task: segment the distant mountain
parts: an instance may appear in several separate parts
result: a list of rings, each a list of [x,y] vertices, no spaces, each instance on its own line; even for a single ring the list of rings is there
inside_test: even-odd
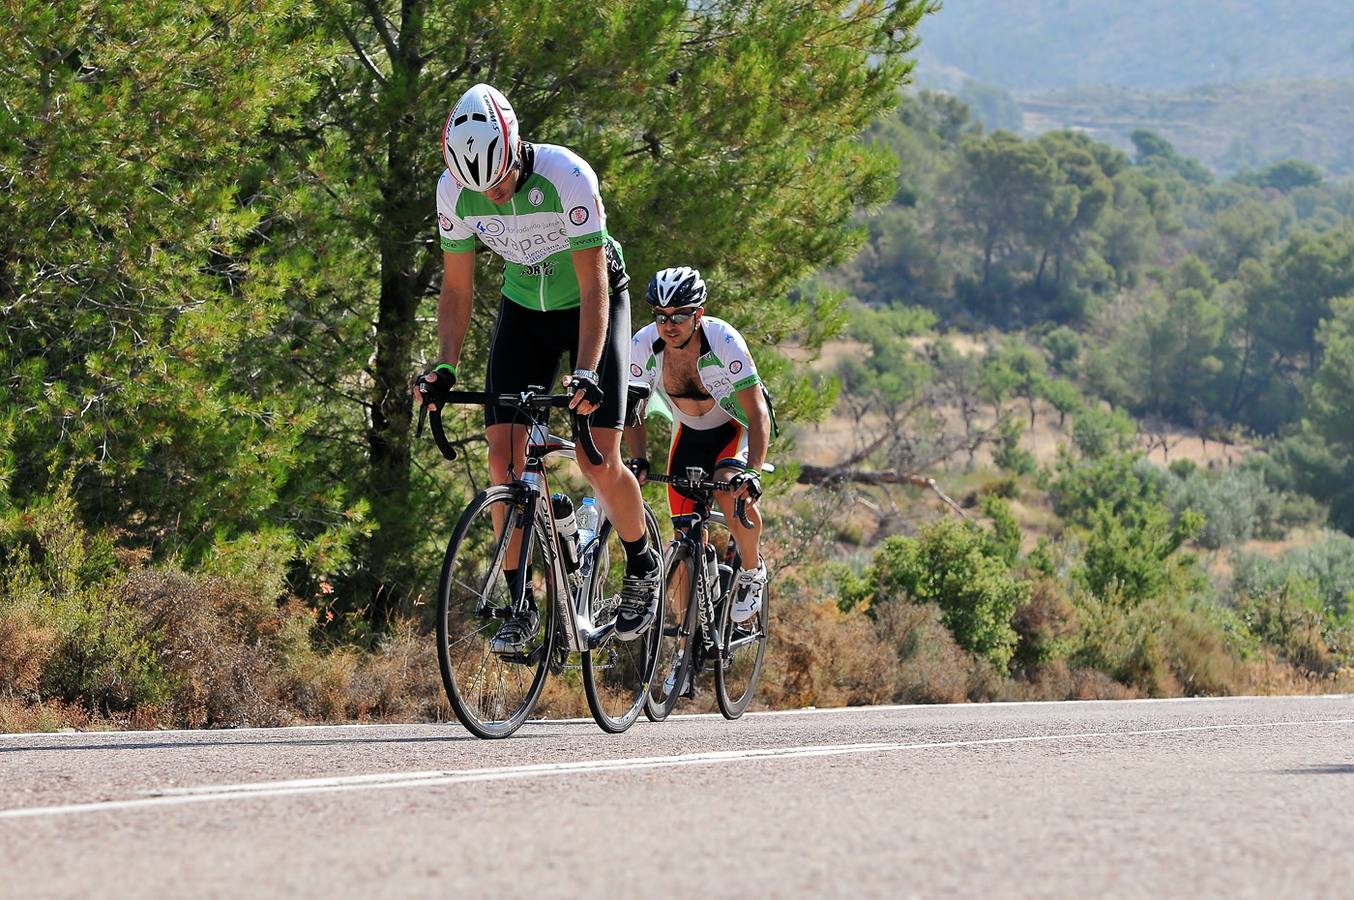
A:
[[[1062,128],[1081,130],[1102,141],[1129,150],[1130,134],[1141,127],[1166,137],[1182,154],[1199,160],[1223,175],[1287,159],[1299,159],[1314,163],[1336,178],[1354,175],[1354,79],[1342,82],[1324,81],[1276,82],[1207,86],[1172,93],[1137,91],[1119,88],[1071,88],[1018,94],[1014,101],[1022,114],[1020,130],[1029,135]],[[976,94],[972,84],[960,96]]]
[[[941,11],[922,22],[917,84],[958,94],[989,129],[1002,128],[1030,135],[1061,128],[1082,130],[1101,140],[1128,150],[1130,133],[1142,127],[1160,133],[1184,153],[1225,174],[1289,158],[1311,161],[1335,176],[1354,176],[1354,0],[970,0],[947,0]]]
[[[946,0],[941,11],[922,22],[919,76],[924,82],[928,69],[956,68],[972,79],[1016,91],[1101,85],[1150,90],[1174,90],[1209,84],[1280,80],[1354,78],[1354,4],[1347,0]]]

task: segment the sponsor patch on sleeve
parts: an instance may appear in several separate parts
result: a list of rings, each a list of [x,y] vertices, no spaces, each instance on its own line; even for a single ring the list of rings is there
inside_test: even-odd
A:
[[[581,226],[589,220],[590,214],[586,207],[582,206],[576,206],[569,211],[569,219],[575,225]]]
[[[440,228],[444,231],[450,231],[452,228],[452,220],[444,213],[439,212],[438,216]]]
[[[637,377],[642,377],[644,373],[643,368],[637,364],[632,363],[630,368],[632,376]]]

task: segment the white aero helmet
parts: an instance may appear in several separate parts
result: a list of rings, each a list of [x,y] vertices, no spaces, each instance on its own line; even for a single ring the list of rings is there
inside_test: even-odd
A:
[[[707,286],[697,269],[686,266],[661,269],[651,279],[646,291],[646,301],[654,307],[666,307],[703,306],[707,295]]]
[[[473,86],[462,95],[453,108],[445,124],[442,142],[445,165],[461,185],[477,192],[484,192],[500,182],[516,162],[519,144],[519,126],[514,110],[501,92],[489,85],[481,83]]]

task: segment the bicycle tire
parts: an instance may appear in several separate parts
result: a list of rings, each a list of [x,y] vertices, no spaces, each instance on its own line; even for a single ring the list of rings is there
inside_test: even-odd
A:
[[[716,696],[719,709],[726,719],[735,720],[743,714],[755,693],[766,650],[769,622],[769,586],[763,586],[762,602],[758,614],[745,623],[737,624],[732,621],[732,596],[727,596],[721,605],[720,622],[720,639],[715,668]],[[755,631],[747,629],[749,622],[756,623]],[[731,643],[736,644],[731,654]]]
[[[505,485],[487,488],[475,497],[463,512],[447,548],[439,581],[436,629],[438,659],[444,687],[456,717],[475,736],[488,739],[503,738],[513,734],[532,713],[544,686],[556,636],[556,600],[554,584],[541,545],[548,503],[538,503],[529,561],[533,570],[532,593],[541,624],[524,652],[507,658],[488,651],[489,640],[503,620],[502,612],[511,599],[502,574],[507,553],[506,541],[509,528],[500,531],[493,521],[494,507],[503,509],[506,524],[519,518],[525,498],[521,491]]]
[[[589,708],[597,724],[607,733],[622,733],[633,725],[645,705],[653,675],[661,636],[665,602],[665,590],[661,585],[655,622],[645,634],[625,643],[612,634],[582,655],[584,689]],[[585,583],[594,625],[600,627],[613,619],[625,568],[624,546],[610,522],[606,521],[599,530],[597,538],[584,552],[591,560],[591,571]],[[662,546],[655,517],[646,502],[644,506],[645,526],[651,546],[656,550]]]
[[[665,586],[670,602],[674,596],[685,599],[684,604],[679,605],[680,600],[668,604],[673,614],[664,618],[663,627],[665,641],[661,642],[653,678],[645,704],[645,715],[651,722],[661,722],[671,714],[691,674],[694,656],[690,651],[694,640],[698,640],[697,571],[690,547],[687,543],[674,543],[665,565]],[[673,673],[672,690],[667,689],[667,677]],[[675,614],[678,609],[685,609],[685,615],[679,620]],[[664,647],[670,648],[670,653],[664,654]]]

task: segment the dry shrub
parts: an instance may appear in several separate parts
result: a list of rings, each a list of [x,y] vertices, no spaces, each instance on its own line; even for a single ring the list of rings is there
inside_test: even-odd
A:
[[[858,610],[843,612],[832,599],[802,600],[787,599],[771,605],[771,634],[759,692],[760,701],[773,708],[820,707],[882,703],[894,699],[898,659],[877,632],[874,623]]]
[[[388,721],[445,721],[453,716],[442,686],[433,637],[428,634],[420,634],[412,621],[398,621],[374,653],[362,661],[350,684],[359,718],[369,716]]]
[[[969,697],[971,688],[983,689],[987,683],[987,672],[975,666],[974,658],[957,645],[952,633],[942,624],[942,611],[935,604],[919,605],[904,602],[891,602],[878,607],[876,621],[879,637],[894,651],[896,672],[892,698],[898,702],[943,703],[963,701]],[[976,673],[981,684],[973,682]]]
[[[557,719],[586,717],[591,715],[587,705],[580,674],[575,670],[567,670],[558,677],[553,675],[548,678],[537,706],[533,714],[535,717]],[[694,712],[702,710],[684,708],[683,712]]]
[[[60,643],[60,633],[51,623],[43,620],[36,611],[24,605],[0,608],[0,690],[3,694],[34,697],[38,694],[43,674]]]
[[[309,616],[299,603],[280,607],[275,603],[263,604],[237,584],[220,578],[184,575],[180,573],[143,571],[130,575],[124,589],[124,598],[145,610],[158,634],[156,650],[175,687],[163,710],[168,722],[189,727],[218,726],[260,726],[290,724],[295,718],[286,708],[278,681],[282,635],[288,622]]]
[[[341,722],[360,717],[362,712],[355,702],[353,686],[359,663],[359,653],[351,648],[336,648],[327,653],[311,653],[290,660],[290,699],[308,720],[326,722]]]
[[[1064,659],[1055,659],[1036,668],[1026,680],[1013,682],[1011,699],[1030,700],[1107,700],[1130,699],[1142,696],[1138,691],[1118,682],[1103,672],[1085,668],[1073,668]]]
[[[1077,632],[1079,624],[1076,608],[1059,583],[1051,578],[1040,578],[1032,583],[1028,599],[1016,608],[1011,624],[1020,638],[1013,660],[1013,667],[1018,671],[1028,672],[1065,654],[1070,640]]]

